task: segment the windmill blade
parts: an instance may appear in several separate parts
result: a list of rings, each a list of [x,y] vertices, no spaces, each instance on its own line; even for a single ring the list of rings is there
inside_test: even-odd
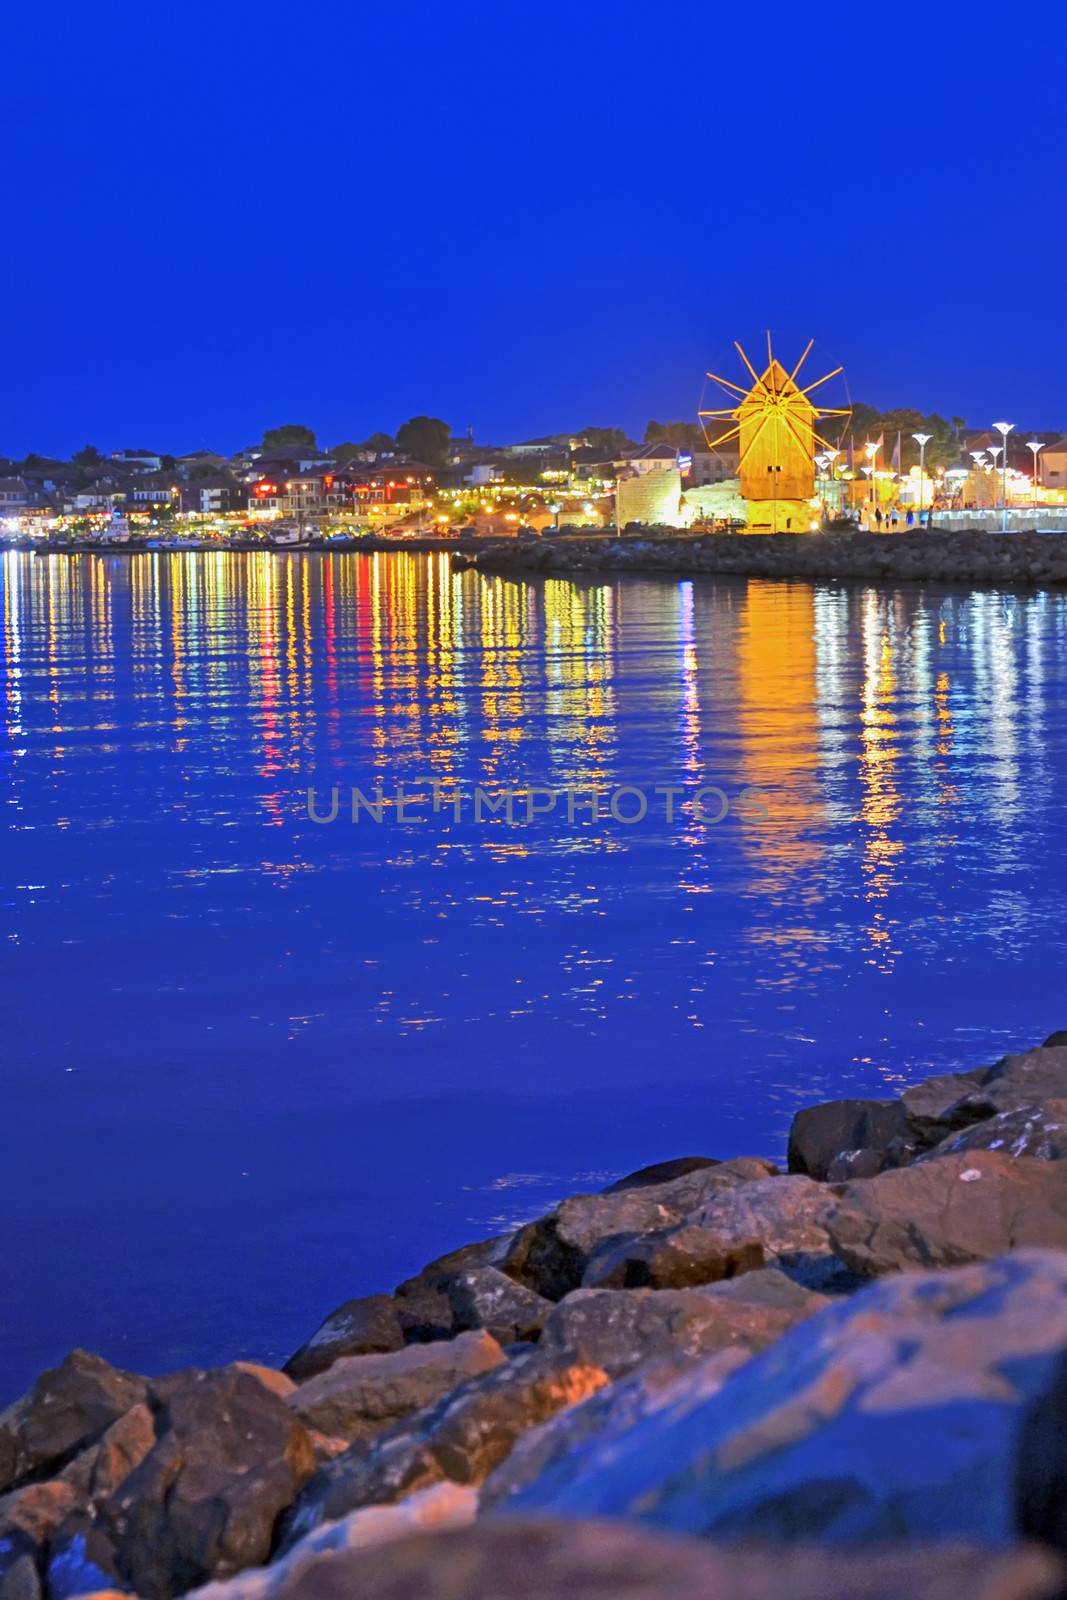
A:
[[[790,375],[790,382],[794,382],[812,349],[814,344],[814,338],[808,340],[809,341],[795,367]]]
[[[764,382],[757,374],[745,352],[739,342],[735,340],[734,344],[744,364],[752,377],[757,389],[763,394],[769,397],[770,392]]]
[[[761,417],[751,438],[740,455],[738,466],[739,473],[749,454],[765,428],[771,414],[765,412]]]
[[[730,408],[712,409],[702,409],[698,411],[698,417],[707,417],[736,418],[739,407],[731,407]]]
[[[748,395],[749,391],[742,387],[714,373],[708,371],[705,376],[711,379],[727,389],[731,390],[744,397]]]
[[[810,385],[798,391],[802,395],[808,395],[815,389],[844,371],[843,366],[839,366]]]
[[[741,434],[741,427],[738,425],[725,434],[713,440],[709,438],[707,429],[704,429],[705,440],[709,448],[713,451],[730,442]]]

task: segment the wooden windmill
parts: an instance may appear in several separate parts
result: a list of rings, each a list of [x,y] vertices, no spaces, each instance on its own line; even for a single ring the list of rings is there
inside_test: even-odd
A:
[[[850,416],[850,410],[824,406],[810,399],[812,392],[844,371],[840,366],[803,388],[797,378],[815,343],[811,339],[791,373],[774,357],[768,332],[766,369],[759,375],[740,344],[734,345],[753,383],[749,389],[710,372],[706,375],[734,399],[729,407],[698,412],[710,448],[716,448],[738,439],[740,491],[748,506],[748,527],[751,532],[797,532],[809,529],[813,515],[811,503],[815,492],[815,448],[833,448],[816,432],[815,423],[826,416]],[[734,424],[722,432],[724,423]]]

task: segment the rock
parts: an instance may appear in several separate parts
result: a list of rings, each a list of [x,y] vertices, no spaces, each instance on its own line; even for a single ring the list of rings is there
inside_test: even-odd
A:
[[[456,1332],[485,1328],[500,1344],[536,1340],[553,1304],[507,1276],[496,1267],[487,1266],[463,1272],[450,1281],[448,1294],[453,1316],[453,1327]]]
[[[41,1600],[42,1594],[41,1581],[37,1563],[32,1555],[25,1553],[20,1555],[8,1565],[4,1564],[2,1555],[0,1555],[0,1600]]]
[[[32,1590],[38,1569],[48,1544],[57,1529],[78,1504],[78,1495],[71,1485],[57,1481],[26,1486],[0,1498],[0,1600],[6,1600],[29,1588],[28,1600],[35,1600]]]
[[[313,1530],[288,1554],[272,1562],[269,1567],[254,1569],[229,1582],[210,1584],[197,1591],[197,1600],[266,1600],[293,1580],[299,1567],[320,1554],[368,1548],[417,1531],[431,1531],[468,1526],[474,1521],[479,1504],[476,1490],[442,1482],[415,1494],[399,1504],[369,1506]]]
[[[637,1290],[583,1289],[572,1292],[553,1312],[542,1333],[541,1350],[568,1354],[572,1359],[603,1368],[614,1379],[646,1361],[675,1356],[694,1358],[736,1345],[750,1352],[764,1348],[785,1330],[826,1303],[825,1298],[789,1282],[782,1273],[774,1273],[775,1289],[749,1281],[763,1278],[763,1273],[755,1272],[727,1283],[687,1290]]]
[[[519,1436],[585,1400],[607,1384],[607,1375],[599,1368],[536,1350],[472,1379],[429,1408],[391,1430],[369,1446],[360,1444],[315,1474],[283,1523],[281,1548],[289,1549],[314,1528],[366,1505],[392,1503],[444,1480],[465,1485],[479,1484],[509,1454]]]
[[[1015,1508],[1018,1529],[1021,1533],[1063,1553],[1067,1552],[1067,1356],[1061,1355],[1048,1386],[1034,1399],[1023,1418],[1018,1437],[1015,1467]]]
[[[928,1079],[906,1090],[901,1098],[910,1136],[919,1149],[928,1148],[940,1142],[951,1133],[960,1131],[979,1118],[979,1114],[959,1113],[955,1109],[967,1094],[979,1088],[986,1069],[980,1069],[972,1072],[940,1075]]]
[[[993,1066],[976,1071],[933,1078],[904,1092],[902,1102],[913,1138],[921,1149],[927,1149],[987,1118],[1009,1111],[1067,1097],[1067,1045],[1046,1045],[1034,1050],[1006,1055]]]
[[[271,1392],[281,1398],[286,1398],[297,1386],[293,1379],[280,1370],[257,1363],[242,1361],[236,1361],[229,1364],[232,1370],[246,1373],[260,1382]]]
[[[104,1532],[84,1513],[75,1513],[60,1529],[49,1550],[46,1571],[47,1592],[50,1600],[71,1600],[77,1596],[87,1596],[121,1589],[122,1580],[115,1561],[115,1552]]]
[[[736,1239],[710,1228],[685,1223],[659,1233],[626,1236],[621,1240],[608,1240],[593,1253],[583,1275],[582,1286],[613,1288],[684,1288],[720,1281],[765,1265],[761,1242],[757,1238]]]
[[[716,1548],[699,1539],[671,1537],[625,1523],[554,1519],[485,1519],[465,1527],[409,1534],[370,1546],[358,1542],[358,1512],[355,1530],[340,1524],[333,1536],[335,1544],[301,1558],[297,1551],[283,1564],[198,1592],[199,1600],[454,1600],[710,1600],[912,1600],[1055,1600],[1065,1569],[1052,1553],[1030,1547],[1002,1555],[979,1547],[927,1545],[860,1555],[814,1549],[792,1549],[785,1574],[780,1550]],[[339,1542],[357,1535],[355,1547]]]
[[[155,1422],[148,1405],[143,1403],[135,1406],[109,1428],[94,1451],[87,1487],[89,1497],[96,1503],[113,1495],[129,1475],[145,1458],[156,1442]]]
[[[450,1283],[459,1274],[482,1267],[502,1265],[511,1241],[511,1235],[496,1237],[459,1248],[427,1264],[419,1274],[398,1286],[394,1296],[398,1317],[405,1342],[424,1342],[451,1338],[453,1333],[453,1314],[448,1292]]]
[[[369,1438],[402,1418],[439,1398],[468,1378],[504,1363],[506,1358],[497,1341],[484,1331],[469,1331],[444,1344],[412,1345],[392,1353],[339,1358],[328,1370],[302,1384],[286,1402],[305,1423],[325,1433],[353,1440]]]
[[[847,1185],[840,1192],[839,1206],[827,1224],[834,1252],[856,1273],[867,1276],[919,1267],[945,1267],[992,1259],[1007,1250],[1028,1246],[1067,1248],[1067,1166],[980,1150],[938,1158]]]
[[[1067,1097],[1067,1047],[1041,1047],[1027,1052],[1007,1055],[984,1073],[980,1085],[965,1095],[956,1109],[956,1114],[974,1121],[1048,1100]]]
[[[704,1170],[722,1164],[713,1158],[698,1156],[691,1156],[671,1159],[644,1167],[617,1180],[603,1190],[603,1194],[610,1195],[633,1189],[657,1186],[696,1171]]]
[[[690,1217],[692,1224],[712,1229],[739,1244],[754,1238],[760,1241],[766,1261],[777,1261],[800,1274],[814,1273],[811,1284],[821,1281],[821,1264],[832,1254],[826,1221],[836,1208],[835,1192],[809,1178],[797,1175],[753,1181],[717,1196]]]
[[[325,1370],[339,1357],[388,1352],[400,1349],[405,1341],[394,1296],[373,1295],[348,1301],[330,1315],[307,1343],[294,1353],[285,1364],[283,1370],[291,1379],[301,1382]]]
[[[662,1231],[723,1194],[776,1172],[773,1164],[757,1158],[742,1158],[689,1172],[666,1183],[607,1194],[570,1197],[549,1215],[521,1229],[512,1242],[503,1263],[503,1271],[547,1299],[557,1301],[580,1284],[592,1253],[605,1241],[620,1236]]]
[[[906,1136],[909,1127],[902,1102],[867,1099],[840,1099],[805,1108],[795,1115],[791,1126],[788,1145],[788,1172],[825,1181],[831,1162],[843,1152],[875,1151],[883,1153],[894,1139]]]
[[[963,1132],[952,1135],[919,1158],[925,1162],[945,1155],[977,1150],[999,1151],[1014,1157],[1025,1156],[1048,1161],[1067,1159],[1067,1100],[1061,1099],[1005,1111],[975,1124]]]
[[[851,1181],[855,1179],[875,1176],[890,1166],[900,1164],[892,1159],[888,1150],[879,1150],[871,1148],[841,1151],[831,1162],[826,1173],[826,1182],[833,1184]]]
[[[565,1461],[575,1448],[595,1438],[599,1449],[608,1449],[613,1438],[623,1437],[638,1420],[665,1409],[688,1410],[718,1390],[729,1375],[751,1358],[749,1350],[734,1346],[696,1360],[680,1355],[651,1359],[589,1398],[522,1436],[502,1463],[492,1472],[481,1489],[481,1509],[508,1511],[510,1498],[543,1475],[556,1462]]]
[[[1043,1048],[1058,1047],[1062,1047],[1067,1046],[1067,1031],[1063,1030],[1056,1030],[1043,1041]]]
[[[734,1372],[717,1392],[690,1409],[667,1408],[640,1419],[602,1450],[595,1438],[578,1445],[508,1500],[508,1512],[631,1517],[678,1531],[714,1538],[875,1546],[882,1542],[938,1537],[1006,1547],[1015,1538],[1013,1501],[1014,1441],[1023,1407],[1047,1387],[1067,1338],[1067,1256],[1057,1251],[1025,1250],[988,1263],[943,1272],[907,1274],[880,1282],[826,1309]]]
[[[230,1367],[207,1372],[189,1371],[152,1382],[149,1399],[156,1417],[157,1439],[152,1449],[99,1510],[100,1525],[115,1549],[119,1570],[144,1600],[167,1600],[214,1577],[222,1577],[268,1559],[275,1523],[314,1471],[314,1458],[307,1430],[288,1404],[251,1375]]]
[[[115,1368],[99,1357],[75,1349],[58,1367],[41,1373],[30,1392],[0,1414],[0,1492],[30,1474],[57,1470],[78,1451],[99,1437],[116,1420],[145,1397],[146,1380]]]

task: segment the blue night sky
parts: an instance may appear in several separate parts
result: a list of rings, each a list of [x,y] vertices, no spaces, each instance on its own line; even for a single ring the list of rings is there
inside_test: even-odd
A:
[[[1067,324],[1061,312],[1065,245],[1062,8],[1040,0],[1021,10],[935,1],[896,7],[594,3],[405,5],[186,3],[179,7],[14,0],[5,23],[2,122],[6,205],[0,453],[69,452],[82,445],[234,450],[281,421],[309,422],[329,445],[428,411],[491,441],[601,423],[641,430],[649,417],[692,417],[705,371],[737,337],[771,325],[789,346],[813,333],[827,359],[845,362],[852,396],[883,407],[912,403],[981,424],[1003,415],[1025,427],[1067,428]]]

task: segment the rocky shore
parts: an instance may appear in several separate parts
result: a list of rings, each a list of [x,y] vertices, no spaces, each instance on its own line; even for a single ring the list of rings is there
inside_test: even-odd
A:
[[[700,537],[673,535],[670,530],[649,530],[649,537],[537,539],[486,542],[477,549],[455,552],[454,564],[490,572],[561,574],[635,572],[723,575],[786,579],[919,581],[1036,588],[1067,583],[1067,537],[1032,532],[1005,534],[970,531],[945,532],[934,529],[883,535],[848,533],[813,533],[797,535],[753,535],[717,534]]]
[[[119,1370],[100,1357],[76,1350],[0,1415],[0,1600],[53,1600],[108,1591],[164,1600],[198,1588],[208,1600],[773,1600],[949,1600],[1052,1600],[1067,1583],[1067,1032],[990,1065],[930,1079],[887,1101],[842,1100],[809,1107],[794,1118],[785,1173],[762,1158],[687,1156],[633,1173],[598,1193],[573,1196],[509,1236],[469,1244],[430,1264],[391,1292],[346,1301],[279,1370],[244,1363],[153,1378]]]

